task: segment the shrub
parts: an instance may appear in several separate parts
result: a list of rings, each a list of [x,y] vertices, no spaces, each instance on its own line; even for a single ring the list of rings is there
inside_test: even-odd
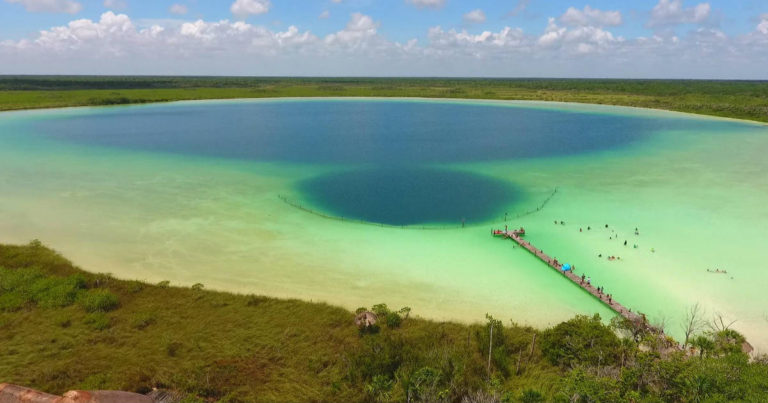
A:
[[[377,304],[373,306],[371,310],[380,318],[383,318],[387,316],[387,315],[390,311],[387,306],[386,304],[382,303],[381,304]]]
[[[45,308],[59,308],[68,306],[73,304],[76,298],[78,291],[85,287],[85,279],[80,275],[74,275],[66,278],[52,277],[43,278],[35,282],[31,287],[31,292],[38,306]]]
[[[28,295],[26,295],[19,293],[8,292],[0,294],[0,311],[11,312],[19,310],[31,302],[31,300]]]
[[[68,328],[71,324],[71,319],[70,315],[66,312],[61,312],[54,317],[54,323],[58,326],[64,328]]]
[[[381,402],[385,402],[390,400],[391,396],[392,389],[394,385],[394,381],[386,376],[382,375],[375,375],[372,379],[370,383],[365,386],[366,393],[370,396],[376,401]]]
[[[156,316],[152,313],[136,313],[131,320],[130,325],[132,328],[140,330],[144,329],[152,324],[156,323]]]
[[[170,281],[166,280],[162,281],[160,281],[157,285],[158,287],[163,288],[168,288],[170,285]]]
[[[72,275],[67,277],[47,276],[40,270],[33,268],[28,269],[23,268],[19,269],[0,269],[0,311],[14,311],[33,304],[47,308],[57,308],[71,305],[74,301],[78,291],[85,286],[85,278],[81,275]]]
[[[139,281],[129,281],[127,285],[127,289],[130,293],[134,294],[139,292],[143,290],[145,286],[145,284]]]
[[[593,365],[609,365],[618,362],[621,341],[610,328],[602,324],[599,315],[590,316],[579,315],[572,319],[559,324],[554,327],[543,332],[541,336],[541,349],[543,354],[554,365],[572,366],[588,364]]]
[[[166,342],[165,346],[166,354],[170,357],[175,357],[179,354],[178,353],[182,346],[181,342],[175,341],[170,341],[170,340]]]
[[[402,318],[401,317],[398,313],[394,312],[390,312],[386,315],[385,319],[387,327],[392,328],[399,328],[402,322]]]
[[[263,296],[259,296],[252,294],[250,296],[249,294],[246,302],[246,306],[255,307],[268,300],[268,298]]]
[[[199,291],[203,289],[204,287],[205,286],[201,283],[197,283],[191,286],[191,288],[192,290]]]
[[[539,392],[535,390],[529,389],[525,389],[521,394],[519,401],[522,403],[541,403],[545,402],[544,396]]]
[[[111,320],[106,314],[99,312],[95,312],[97,313],[92,313],[86,316],[84,320],[84,323],[94,330],[100,331],[108,329],[111,325]]]
[[[107,312],[116,309],[119,304],[118,297],[110,292],[105,290],[89,290],[89,291],[81,293],[78,299],[78,303],[88,312],[92,313],[99,312]]]

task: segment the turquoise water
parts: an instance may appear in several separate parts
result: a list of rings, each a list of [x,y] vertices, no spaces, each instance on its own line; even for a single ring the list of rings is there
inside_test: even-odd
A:
[[[583,312],[609,317],[611,312],[512,244],[489,237],[491,227],[525,225],[530,240],[548,253],[573,264],[625,304],[667,324],[669,333],[676,334],[686,306],[698,302],[711,314],[723,313],[760,348],[768,348],[768,325],[763,294],[768,278],[761,266],[768,256],[762,245],[768,240],[768,165],[760,151],[768,148],[768,130],[760,125],[662,112],[613,107],[519,102],[335,99],[204,102],[5,113],[0,118],[0,242],[22,242],[38,237],[89,270],[151,281],[169,280],[178,284],[204,283],[206,287],[331,302],[351,309],[380,302],[411,306],[417,314],[438,319],[481,320],[486,313],[541,327]],[[279,196],[323,214],[399,225],[414,224],[413,229],[379,227],[327,219],[284,202]],[[472,223],[464,229],[425,231],[414,229],[423,224],[453,224]],[[552,194],[554,187],[558,191],[541,212],[524,216]],[[706,268],[728,269],[728,276],[707,273]],[[608,261],[597,256],[620,255],[622,261]]]

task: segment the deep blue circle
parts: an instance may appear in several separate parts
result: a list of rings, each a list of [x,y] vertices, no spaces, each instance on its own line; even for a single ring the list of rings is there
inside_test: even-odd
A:
[[[459,225],[503,218],[504,207],[521,199],[524,194],[511,184],[492,178],[472,173],[449,170],[413,167],[396,167],[359,170],[328,174],[304,181],[299,184],[299,189],[305,199],[334,216],[392,225],[437,224]]]

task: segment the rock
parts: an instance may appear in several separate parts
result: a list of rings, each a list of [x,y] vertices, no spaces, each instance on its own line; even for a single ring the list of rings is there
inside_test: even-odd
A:
[[[73,390],[65,393],[62,398],[55,403],[153,403],[153,399],[147,396],[129,392],[104,390],[92,391]]]
[[[0,384],[0,403],[56,403],[60,396],[53,395],[45,393],[32,389],[15,385],[4,383]]]
[[[368,311],[358,313],[355,318],[355,323],[358,327],[362,329],[377,325],[376,324],[378,319],[375,313]]]

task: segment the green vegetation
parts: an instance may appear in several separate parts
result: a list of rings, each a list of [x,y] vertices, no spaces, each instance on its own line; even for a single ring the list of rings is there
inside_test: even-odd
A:
[[[618,319],[607,326],[597,317],[580,316],[542,331],[487,316],[486,324],[466,325],[434,322],[412,317],[409,307],[394,311],[382,303],[370,307],[378,316],[377,331],[359,331],[354,322],[355,313],[323,304],[208,291],[200,283],[192,287],[176,287],[164,282],[154,285],[83,272],[37,241],[23,246],[0,245],[0,380],[56,393],[76,388],[118,389],[141,392],[159,388],[185,402],[315,401],[374,402],[658,402],[768,401],[768,357],[750,358],[740,350],[744,338],[721,321],[708,330],[691,332],[692,349],[684,353]]]
[[[768,82],[762,81],[647,80],[543,79],[452,79],[430,78],[263,78],[241,77],[127,77],[47,76],[0,76],[0,110],[6,110],[95,105],[109,105],[201,99],[334,96],[341,97],[412,97],[558,101],[643,107],[768,122]]]

